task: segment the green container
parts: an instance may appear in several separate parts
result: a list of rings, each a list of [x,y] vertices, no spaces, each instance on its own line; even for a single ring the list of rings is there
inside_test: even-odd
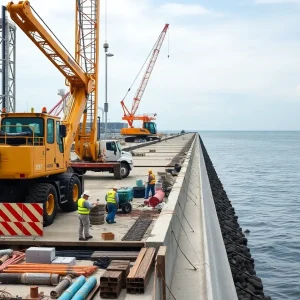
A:
[[[117,193],[119,198],[119,205],[122,205],[123,203],[132,201],[133,197],[133,190],[134,189],[126,187],[128,188],[122,188],[118,189]]]

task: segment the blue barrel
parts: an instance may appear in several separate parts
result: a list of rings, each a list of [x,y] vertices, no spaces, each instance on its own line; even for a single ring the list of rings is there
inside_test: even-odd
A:
[[[136,186],[139,187],[143,187],[144,185],[143,180],[139,179],[137,180],[136,181]]]
[[[71,300],[78,290],[82,289],[81,288],[84,284],[86,282],[86,278],[83,276],[79,276],[74,282],[58,299],[59,300]]]
[[[72,299],[73,300],[85,300],[89,294],[96,285],[97,284],[97,280],[95,276],[92,277],[91,276],[77,292]]]

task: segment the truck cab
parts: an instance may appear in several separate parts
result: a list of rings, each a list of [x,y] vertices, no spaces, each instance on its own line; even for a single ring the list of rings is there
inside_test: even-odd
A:
[[[122,178],[124,178],[128,176],[131,170],[132,172],[133,169],[133,158],[130,152],[123,151],[119,140],[101,140],[100,145],[101,152],[105,161],[108,162],[120,162],[121,164],[121,172]]]

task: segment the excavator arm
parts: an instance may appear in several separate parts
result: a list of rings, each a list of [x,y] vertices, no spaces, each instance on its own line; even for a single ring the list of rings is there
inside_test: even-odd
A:
[[[69,155],[71,147],[75,137],[76,131],[86,105],[88,95],[94,91],[95,87],[95,81],[93,77],[84,72],[68,52],[61,47],[33,14],[34,10],[28,1],[21,1],[16,4],[12,2],[8,2],[7,9],[11,18],[19,27],[62,74],[70,87],[72,101],[69,102],[68,110],[63,122],[67,129],[67,134],[65,138],[65,154]]]

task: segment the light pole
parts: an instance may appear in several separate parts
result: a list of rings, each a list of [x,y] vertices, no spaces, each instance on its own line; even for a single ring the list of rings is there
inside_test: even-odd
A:
[[[107,116],[108,110],[107,93],[107,58],[110,57],[114,56],[114,54],[108,53],[107,53],[109,46],[109,44],[105,42],[103,46],[104,47],[105,55],[105,101],[104,105],[105,119],[104,138],[105,140],[107,133]]]

